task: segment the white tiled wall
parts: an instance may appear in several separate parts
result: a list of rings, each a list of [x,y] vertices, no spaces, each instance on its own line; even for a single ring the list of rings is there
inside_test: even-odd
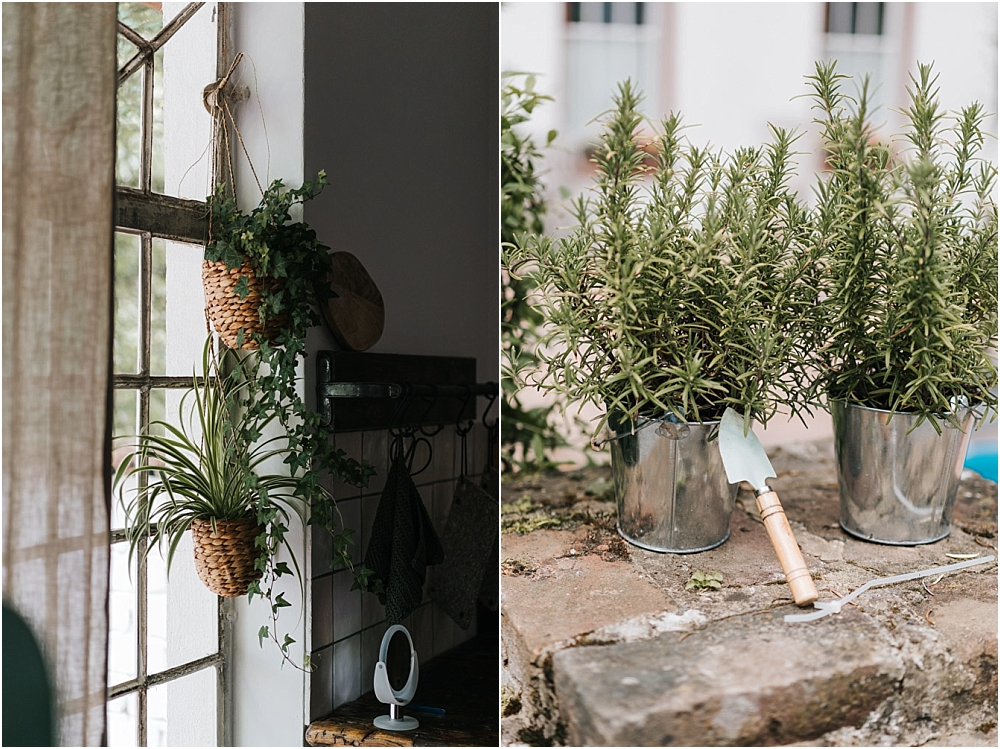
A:
[[[350,570],[342,568],[331,569],[331,545],[328,533],[314,529],[312,543],[312,657],[316,668],[311,677],[311,720],[323,717],[339,706],[371,690],[381,639],[387,628],[384,610],[376,595],[350,589],[354,579]],[[333,443],[352,457],[364,456],[379,471],[364,491],[335,481],[330,487],[338,501],[345,528],[355,529],[354,564],[361,564],[388,468],[389,435],[385,430],[336,434]],[[461,440],[450,425],[431,438],[431,464],[413,478],[438,534],[443,537],[446,520],[461,471]],[[421,664],[475,636],[476,621],[466,630],[460,629],[442,609],[428,599],[426,592],[422,604],[401,623],[410,631]],[[489,445],[485,427],[479,421],[467,437],[469,477],[477,483],[487,464]],[[420,446],[414,460],[414,472],[427,460],[426,446]],[[432,568],[428,568],[427,584],[430,580]]]

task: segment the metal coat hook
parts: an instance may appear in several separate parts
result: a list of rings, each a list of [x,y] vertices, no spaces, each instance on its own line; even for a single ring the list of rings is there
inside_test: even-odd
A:
[[[499,394],[500,393],[496,392],[489,396],[490,399],[488,404],[482,415],[482,423],[487,430],[491,430],[496,427],[499,421],[499,414],[492,424],[487,422],[487,416],[498,398]]]
[[[446,425],[440,424],[432,431],[426,431],[425,425],[433,409],[437,404],[439,399],[439,390],[435,385],[427,408],[419,420],[419,431],[427,437],[432,437],[442,431]]]

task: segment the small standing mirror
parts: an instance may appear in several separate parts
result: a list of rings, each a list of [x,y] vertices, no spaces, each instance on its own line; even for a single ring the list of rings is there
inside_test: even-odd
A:
[[[416,719],[402,714],[401,708],[410,702],[416,690],[419,670],[417,654],[413,646],[412,639],[407,629],[401,625],[393,625],[386,632],[381,642],[379,660],[376,666],[374,680],[374,692],[379,701],[389,705],[389,714],[375,717],[374,726],[383,729],[397,731],[405,731],[417,728],[419,723]]]

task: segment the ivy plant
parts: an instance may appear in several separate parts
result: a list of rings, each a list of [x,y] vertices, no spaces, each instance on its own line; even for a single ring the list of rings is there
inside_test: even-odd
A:
[[[836,62],[819,62],[809,79],[828,170],[817,185],[816,224],[825,267],[822,277],[823,302],[817,307],[814,325],[823,343],[816,350],[818,377],[814,382],[817,401],[821,395],[878,409],[913,412],[939,429],[942,418],[958,426],[957,412],[973,404],[996,408],[997,370],[987,354],[997,335],[997,209],[994,197],[998,168],[983,157],[985,109],[977,102],[950,114],[939,106],[937,80],[931,65],[920,64],[908,88],[910,104],[902,112],[906,130],[885,142],[879,139],[871,122],[868,78],[861,80],[855,97],[842,90],[847,77],[836,72]]]
[[[544,295],[539,308],[549,327],[540,354],[547,370],[540,385],[606,410],[598,431],[613,413],[634,421],[640,417],[702,422],[719,419],[728,405],[764,423],[782,407],[796,415],[809,407],[801,396],[810,342],[800,329],[818,298],[814,278],[819,266],[808,213],[789,185],[793,172],[793,134],[774,126],[769,145],[740,149],[729,155],[694,144],[686,137],[681,115],[671,113],[654,126],[651,139],[644,134],[639,92],[627,81],[620,85],[593,156],[596,167],[595,187],[573,203],[576,224],[566,236],[532,235],[519,249],[516,260]]]
[[[320,481],[324,473],[356,486],[366,486],[374,468],[333,447],[316,411],[308,409],[296,390],[297,368],[306,355],[305,344],[307,329],[322,323],[317,306],[332,295],[327,279],[331,268],[329,248],[319,242],[315,232],[305,222],[291,219],[292,208],[313,198],[329,181],[322,170],[316,180],[289,190],[277,179],[264,192],[259,206],[244,214],[222,184],[211,198],[212,234],[204,254],[207,261],[223,261],[232,270],[248,259],[259,278],[279,279],[282,283],[265,286],[261,293],[260,321],[281,320],[280,330],[270,341],[253,332],[258,348],[241,358],[237,367],[241,377],[253,386],[239,390],[232,406],[240,414],[237,435],[244,452],[265,436],[265,426],[272,422],[280,426],[285,441],[281,453],[294,484],[293,494],[307,510],[308,524],[325,528],[333,536],[333,562],[354,570],[358,586],[365,586],[370,571],[352,566],[353,529],[342,528],[335,500]],[[251,585],[248,597],[263,596],[271,608],[271,621],[259,629],[260,640],[272,639],[280,648],[284,661],[291,662],[288,650],[293,641],[278,633],[277,616],[287,602],[276,592],[274,583],[285,569],[275,556],[288,530],[270,504],[260,504],[258,519],[268,530],[258,541],[260,553],[257,563],[264,573],[262,580]],[[250,290],[244,281],[235,290],[244,299]],[[308,668],[308,654],[302,666]]]

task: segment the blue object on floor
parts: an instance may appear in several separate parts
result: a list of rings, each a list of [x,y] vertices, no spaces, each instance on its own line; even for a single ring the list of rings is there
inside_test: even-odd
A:
[[[974,471],[984,478],[996,483],[998,479],[998,447],[996,441],[988,440],[970,442],[964,465],[967,469]]]

